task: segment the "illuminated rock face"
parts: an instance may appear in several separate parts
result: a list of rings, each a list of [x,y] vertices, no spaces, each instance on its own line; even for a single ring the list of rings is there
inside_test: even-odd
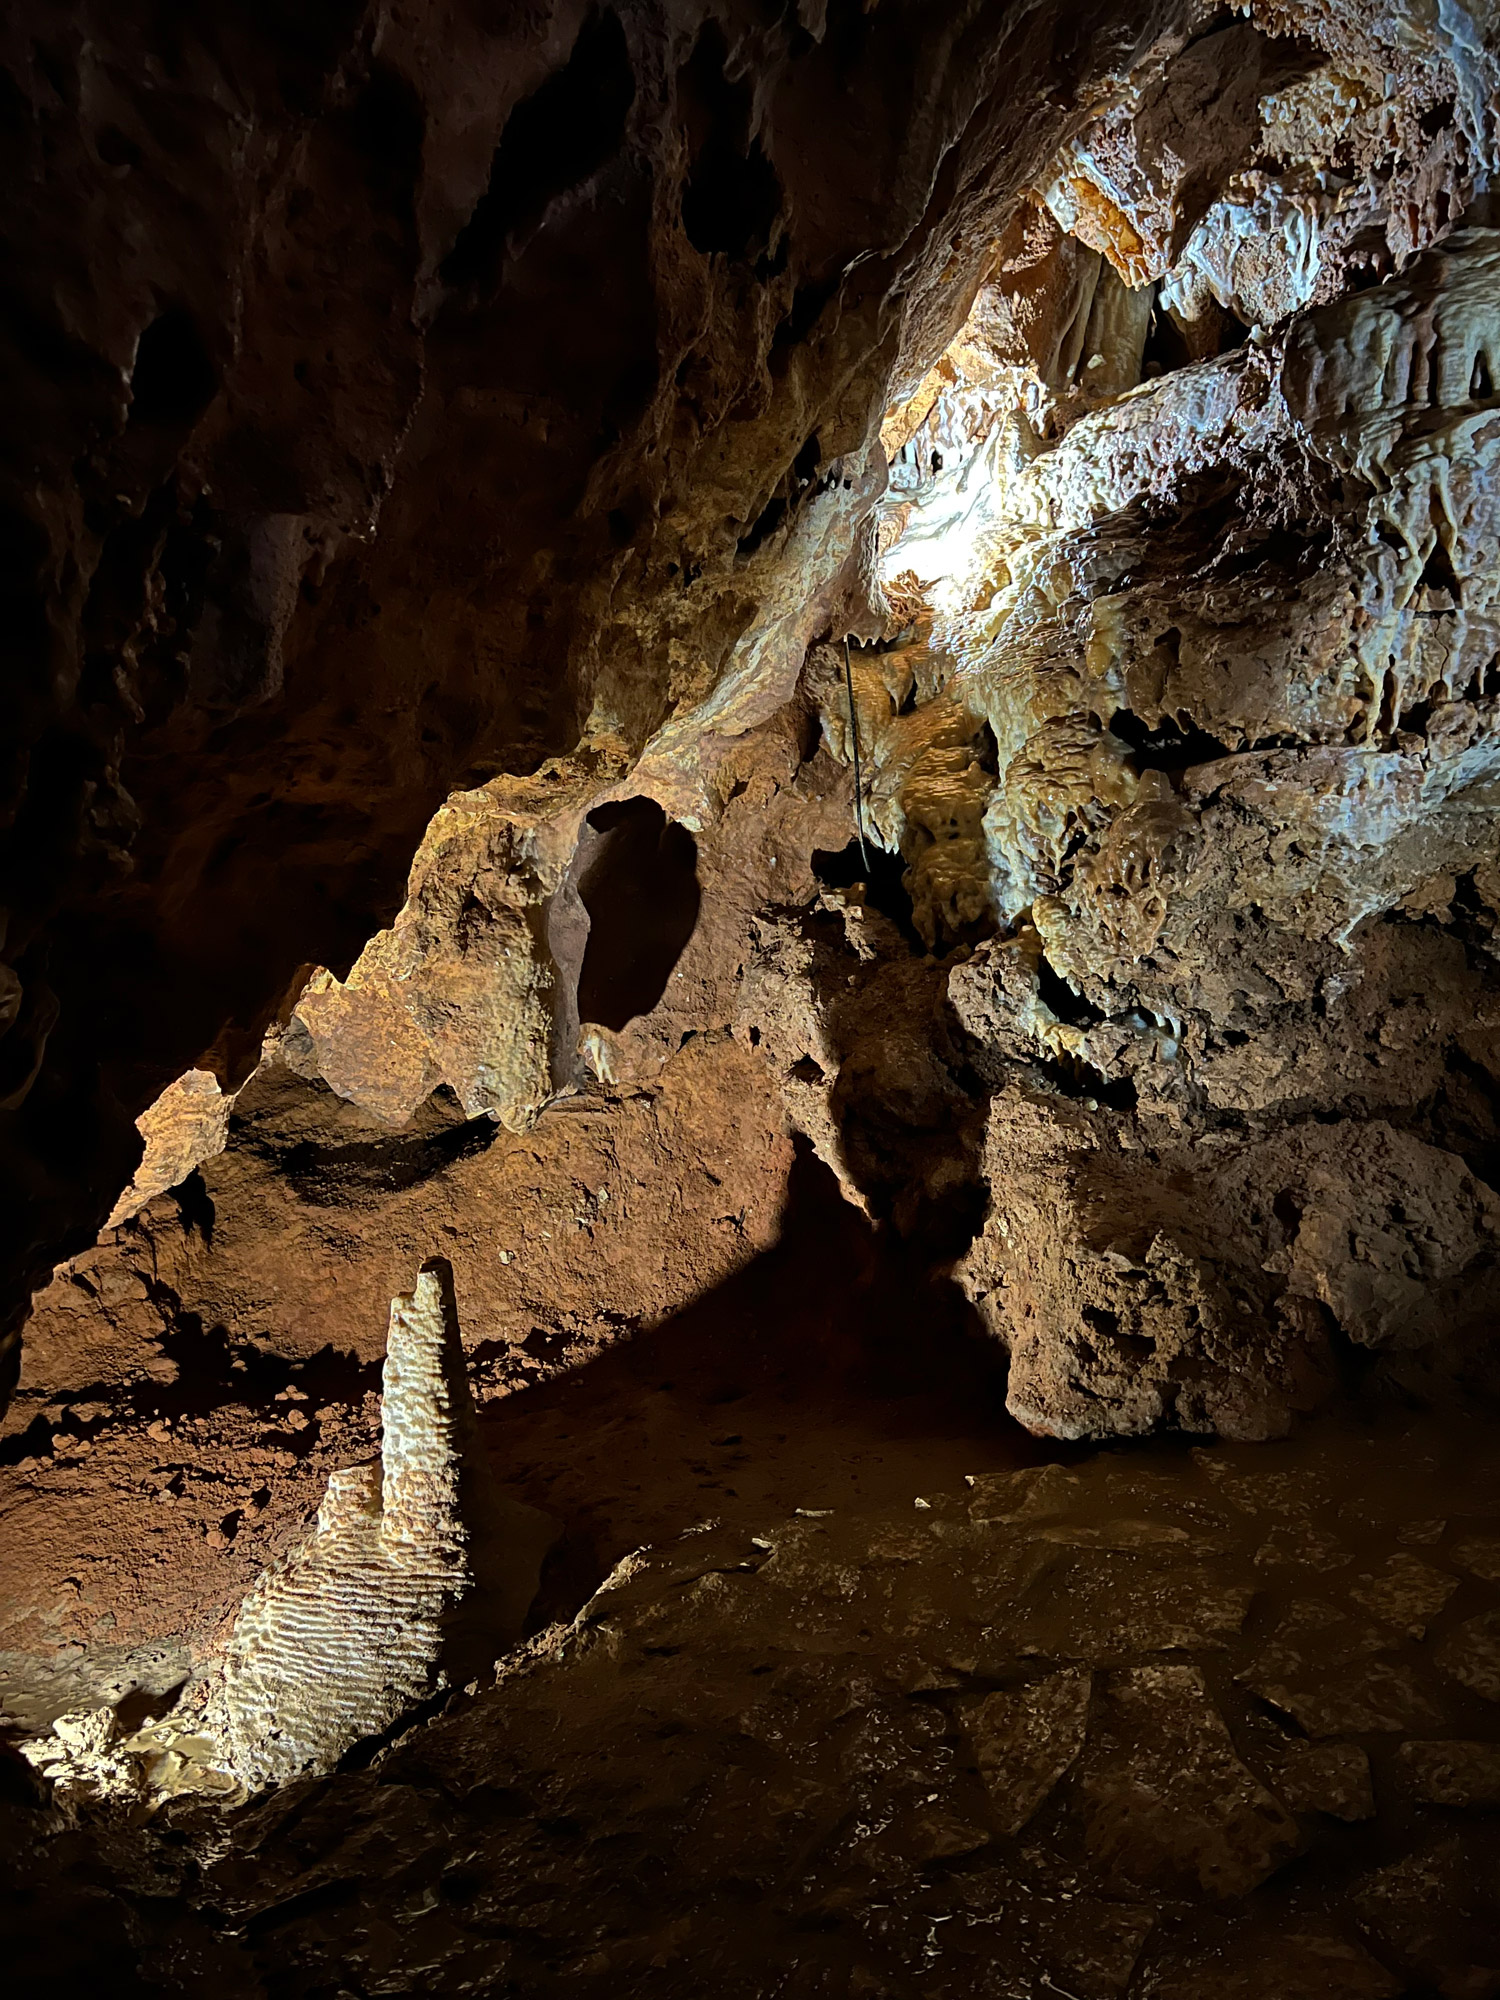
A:
[[[18,213],[63,162],[20,286],[37,328],[68,328],[72,374],[18,411],[12,628],[33,647],[14,923],[0,938],[0,1151],[31,1233],[11,1275],[42,1274],[60,1237],[85,1245],[38,1293],[20,1390],[0,1429],[0,1722],[77,1805],[199,1800],[90,1867],[89,1893],[119,1876],[148,1977],[219,1964],[251,1988],[701,1994],[1293,1995],[1497,1992],[1496,1821],[1432,1822],[1500,1802],[1495,1426],[1455,1405],[1500,1383],[1500,26],[1481,8],[1320,0],[1009,6],[926,0],[437,8],[290,49],[274,6],[245,47],[129,69],[102,25],[25,71],[38,171],[16,173]],[[540,1586],[552,1522],[489,1485],[469,1385],[515,1490],[567,1519]],[[200,1808],[305,1780],[204,1835]],[[199,196],[186,233],[154,202]]]
[[[1480,1379],[1492,1374],[1500,1278],[1493,1183],[1500,981],[1495,971],[1500,529],[1495,289],[1500,233],[1416,197],[1438,175],[1456,199],[1494,146],[1461,81],[1490,76],[1490,53],[1428,50],[1395,111],[1357,63],[1304,70],[1245,25],[1214,34],[1134,86],[1071,144],[1004,240],[959,339],[883,432],[894,464],[866,552],[865,644],[851,665],[871,839],[899,856],[916,932],[949,962],[929,994],[986,1080],[988,1220],[960,1266],[964,1282],[1012,1356],[1011,1409],[1035,1430],[1073,1437],[1180,1427],[1262,1437],[1329,1393],[1342,1345]],[[830,738],[848,755],[848,692],[831,662],[812,675]],[[1452,87],[1461,110],[1438,139],[1409,123],[1413,107]],[[832,1162],[827,1103],[787,1103]],[[1360,181],[1378,125],[1399,141]]]
[[[589,770],[628,767],[665,723],[684,767],[718,717],[730,737],[786,701],[884,472],[869,451],[892,366],[923,371],[962,319],[996,213],[1042,165],[1094,91],[1181,38],[1189,0],[973,8],[964,0],[780,8],[431,0],[394,16],[354,3],[305,21],[295,8],[166,28],[151,8],[72,1],[0,55],[15,116],[7,247],[19,290],[2,341],[11,383],[0,484],[13,667],[0,786],[0,1187],[14,1236],[0,1272],[0,1396],[11,1388],[25,1299],[60,1257],[88,1247],[140,1157],[132,1120],[192,1066],[238,1086],[312,964],[343,977],[393,915],[424,828],[447,796],[587,750]],[[376,1101],[393,1114],[448,1075],[468,1101],[521,1109],[536,1099],[528,1022],[488,1023],[461,967],[408,929],[358,975],[385,1012],[394,1075]],[[502,973],[516,905],[484,894],[472,956]],[[409,1010],[389,990],[415,956],[430,972]],[[506,996],[523,1017],[547,996],[518,979]],[[368,1069],[350,1046],[341,1076]]]

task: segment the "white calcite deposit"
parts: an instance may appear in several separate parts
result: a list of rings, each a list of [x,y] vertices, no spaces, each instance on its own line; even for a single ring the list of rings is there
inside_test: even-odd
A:
[[[309,1538],[263,1574],[242,1605],[227,1646],[211,1714],[229,1766],[249,1789],[302,1772],[330,1770],[352,1745],[386,1730],[414,1705],[449,1684],[452,1656],[488,1626],[498,1645],[516,1637],[554,1530],[546,1516],[496,1493],[478,1435],[448,1264],[436,1259],[423,1267],[412,1293],[393,1299],[384,1376],[384,1431],[380,1459],[334,1472]]]

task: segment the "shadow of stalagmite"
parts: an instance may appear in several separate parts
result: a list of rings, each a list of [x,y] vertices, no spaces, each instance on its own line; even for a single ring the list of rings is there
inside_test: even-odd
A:
[[[635,1333],[572,1373],[488,1406],[481,1427],[506,1488],[566,1522],[566,1536],[545,1574],[532,1626],[572,1614],[618,1559],[644,1543],[666,1540],[706,1518],[760,1520],[806,1508],[911,1502],[927,1488],[962,1481],[963,1474],[1077,1456],[1077,1450],[1032,1439],[1005,1412],[1006,1357],[952,1279],[888,1229],[878,1229],[842,1199],[832,1174],[801,1145],[789,1179],[781,1240],[734,1277],[657,1326]]]

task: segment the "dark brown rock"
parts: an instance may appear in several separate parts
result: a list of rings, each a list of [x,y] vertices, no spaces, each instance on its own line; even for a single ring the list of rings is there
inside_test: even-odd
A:
[[[1235,1897],[1254,1888],[1296,1852],[1301,1840],[1295,1822],[1235,1754],[1229,1733],[1208,1695],[1201,1673],[1195,1667],[1162,1665],[1111,1675],[1100,1692],[1099,1735],[1081,1775],[1089,1852],[1116,1889],[1155,1890],[1170,1897],[1190,1885],[1217,1897]]]

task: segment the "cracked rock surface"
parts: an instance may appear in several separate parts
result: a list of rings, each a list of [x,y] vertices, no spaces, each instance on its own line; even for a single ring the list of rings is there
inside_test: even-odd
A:
[[[1202,1995],[1209,1976],[1246,2000],[1493,1992],[1500,1980],[1494,1796],[1500,1727],[1495,1643],[1500,1547],[1493,1434],[1451,1424],[1323,1422],[1290,1444],[1109,1457],[960,1479],[896,1503],[706,1523],[621,1562],[568,1626],[551,1626],[509,1661],[493,1691],[406,1736],[366,1771],[288,1788],[215,1824],[182,1802],[172,1829],[109,1878],[125,1916],[147,1991],[191,1991],[210,1968],[225,1993],[424,1992],[801,1994]],[[1407,1498],[1416,1483],[1442,1518],[1412,1521]]]

